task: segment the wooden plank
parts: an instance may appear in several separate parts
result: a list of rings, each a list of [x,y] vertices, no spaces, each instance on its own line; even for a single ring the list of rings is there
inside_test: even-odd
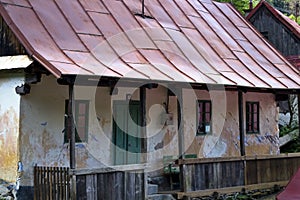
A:
[[[126,179],[125,177],[126,186],[125,189],[126,192],[125,197],[126,195],[126,200],[130,200],[135,199],[135,178],[134,174],[127,172],[125,172],[126,176],[125,174]]]
[[[97,175],[87,175],[86,178],[86,193],[87,199],[92,200],[97,200]]]
[[[49,167],[49,200],[53,200],[53,191],[52,193],[53,187],[52,172],[52,167]]]
[[[38,181],[38,177],[37,166],[34,166],[34,200],[37,200],[38,199],[38,195],[39,187],[38,189],[39,184]]]
[[[116,172],[114,173],[115,179],[115,183],[114,188],[116,192],[115,196],[115,200],[122,199],[125,197],[125,189],[124,185],[125,181],[124,177],[125,173],[123,172]]]
[[[177,192],[177,199],[182,199],[185,197],[189,197],[193,198],[197,197],[206,196],[212,195],[214,192],[218,192],[220,194],[226,194],[238,192],[242,191],[244,189],[247,191],[251,191],[261,189],[266,189],[274,187],[274,185],[285,186],[287,185],[288,181],[281,181],[279,182],[275,182],[263,184],[257,184],[245,186],[239,186],[226,188],[210,189],[197,191],[187,192]]]
[[[115,200],[116,198],[116,193],[120,192],[118,191],[116,191],[116,183],[115,176],[116,172],[111,172],[106,174],[106,182],[108,183],[108,187],[106,187],[106,191],[110,191],[108,192],[109,196],[106,197],[106,199],[110,199]]]
[[[70,183],[70,177],[71,179],[70,174],[69,170],[71,170],[69,168],[65,168],[66,171],[65,176],[65,180],[67,185],[66,190],[66,200],[69,200],[71,198],[71,194],[69,193],[71,193],[70,188],[71,188]]]
[[[82,199],[80,200],[86,199],[86,176],[82,175],[80,176],[76,176],[76,191],[77,199]]]
[[[113,168],[107,167],[102,168],[84,169],[70,169],[70,175],[81,175],[96,174],[112,172],[123,171],[138,171],[143,172],[146,167],[146,164],[129,164],[131,165],[126,165],[114,166]]]
[[[258,183],[257,170],[257,164],[255,160],[249,160],[251,161],[246,161],[246,166],[247,166],[246,170],[247,182],[245,184],[247,185],[256,184]]]
[[[97,182],[98,194],[97,192],[98,198],[100,200],[104,200],[105,196],[104,184],[107,184],[104,182],[104,178],[105,174],[101,173],[99,174],[97,174],[97,178],[98,184]]]
[[[60,199],[64,199],[64,192],[63,188],[64,182],[64,176],[63,172],[64,172],[62,167],[58,167],[56,170],[57,181],[58,195],[57,194],[59,200]]]
[[[143,179],[144,181],[143,176],[143,174],[141,173],[135,173],[135,177],[136,189],[136,193],[135,200],[142,200],[144,196],[143,193],[143,184],[144,186]]]

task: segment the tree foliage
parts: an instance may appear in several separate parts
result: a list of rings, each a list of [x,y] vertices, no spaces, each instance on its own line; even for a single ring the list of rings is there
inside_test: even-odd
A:
[[[266,0],[269,4],[273,6],[284,14],[288,16],[293,20],[300,24],[300,11],[297,13],[296,12],[296,4],[299,3],[300,0]],[[224,2],[231,3],[241,14],[245,14],[245,11],[249,9],[249,4],[250,0],[215,0],[219,2]],[[252,0],[253,4],[253,8],[258,4],[260,0]],[[296,18],[296,13],[298,14],[297,21]]]
[[[240,13],[244,14],[246,9],[247,11],[249,8],[249,0],[216,0],[219,2],[224,2],[231,3]],[[259,2],[259,0],[253,0],[252,3],[253,3],[253,7],[255,7]]]

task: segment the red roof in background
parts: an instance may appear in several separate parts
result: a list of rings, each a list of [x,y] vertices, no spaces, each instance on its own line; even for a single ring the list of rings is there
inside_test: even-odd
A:
[[[300,198],[299,188],[300,182],[300,167],[291,179],[284,190],[276,196],[276,200],[299,200]]]
[[[57,77],[64,75],[94,75],[99,76],[135,78],[143,79],[231,85],[240,86],[266,88],[291,89],[300,88],[300,73],[291,65],[269,44],[248,23],[230,4],[213,2],[209,0],[156,0],[146,1],[145,14],[152,17],[143,18],[135,13],[141,13],[141,0],[74,0],[70,1],[62,0],[48,0],[44,1],[28,0],[0,0],[0,13],[33,58],[41,63]]]
[[[300,39],[300,27],[298,23],[288,17],[278,10],[273,7],[267,2],[263,0],[247,15],[246,19],[248,20],[251,19],[256,12],[263,7],[264,7],[270,11],[276,19],[277,19],[287,28],[297,37]],[[290,62],[300,70],[300,55],[294,55],[292,56],[286,56],[286,57],[288,60]]]

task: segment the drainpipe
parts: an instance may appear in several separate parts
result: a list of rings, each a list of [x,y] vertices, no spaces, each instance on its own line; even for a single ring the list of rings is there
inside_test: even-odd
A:
[[[241,156],[245,156],[245,147],[244,140],[245,142],[244,123],[244,110],[243,103],[244,105],[243,100],[243,92],[242,90],[238,90],[238,100],[239,120],[239,124],[240,140],[240,154]]]

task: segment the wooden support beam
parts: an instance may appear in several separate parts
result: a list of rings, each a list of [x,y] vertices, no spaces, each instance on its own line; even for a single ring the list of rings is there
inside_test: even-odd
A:
[[[142,140],[141,149],[142,147],[142,153],[146,153],[147,151],[147,136],[146,127],[147,123],[146,116],[146,88],[147,87],[143,86],[141,87],[140,88],[140,97],[141,115],[141,125],[140,123],[141,129],[141,134],[143,139]]]
[[[177,106],[178,124],[178,141],[179,159],[180,159],[184,158],[184,154],[185,148],[184,141],[183,116],[183,103],[182,88],[176,90],[177,100]],[[179,176],[180,182],[180,187],[181,191],[185,192],[186,190],[186,180],[184,175],[185,173],[185,167],[184,165],[180,165],[180,172]]]
[[[178,142],[179,154],[179,158],[184,158],[184,137],[183,120],[183,105],[182,88],[178,89],[176,93],[177,97],[177,103],[178,121]]]
[[[68,118],[69,122],[68,133],[71,136],[69,141],[70,141],[69,147],[70,153],[70,168],[72,169],[76,169],[76,163],[75,141],[75,133],[76,135],[75,128],[74,113],[75,113],[74,86],[75,85],[71,84],[69,86],[69,92],[68,111]],[[69,178],[71,178],[71,199],[76,199],[76,175],[73,175]]]
[[[75,110],[74,93],[74,85],[70,84],[69,87],[69,102],[68,100],[69,106],[68,104],[68,109],[69,131],[68,129],[70,136],[70,149],[69,147],[70,153],[70,167],[71,169],[75,169],[76,167],[75,148],[75,129],[74,116]]]
[[[244,109],[243,104],[244,106],[243,99],[243,92],[244,91],[240,90],[238,92],[238,100],[239,116],[239,124],[240,140],[240,152],[241,156],[244,156],[245,154],[245,146],[244,141],[245,141],[244,124]]]

